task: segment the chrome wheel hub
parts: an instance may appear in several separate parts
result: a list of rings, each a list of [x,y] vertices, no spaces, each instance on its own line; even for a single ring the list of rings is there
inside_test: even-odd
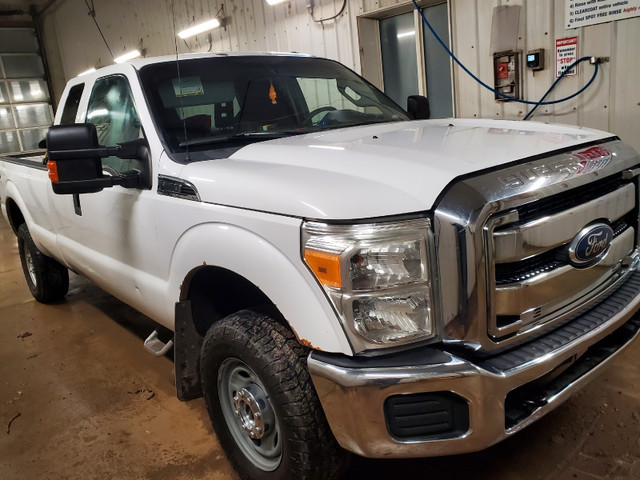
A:
[[[264,393],[260,387],[254,384],[250,384],[235,393],[233,398],[234,406],[234,414],[239,421],[242,429],[247,432],[252,439],[259,440],[264,436],[266,431],[273,422],[273,414],[269,404]]]
[[[218,378],[218,384],[220,405],[225,421],[234,440],[246,458],[256,467],[266,472],[274,471],[280,464],[282,459],[282,444],[278,419],[272,406],[271,401],[261,380],[251,367],[237,358],[226,358],[219,367]]]
[[[25,261],[27,268],[28,273],[31,280],[34,285],[37,285],[37,279],[35,273],[35,265],[30,251],[25,241],[24,249],[23,247]]]

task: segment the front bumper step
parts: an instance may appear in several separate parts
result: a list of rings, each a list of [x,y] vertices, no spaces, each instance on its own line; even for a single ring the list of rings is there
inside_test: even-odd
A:
[[[640,293],[640,271],[634,271],[624,283],[602,301],[585,313],[579,313],[561,327],[548,334],[514,349],[479,362],[477,366],[494,373],[505,373],[553,352],[576,340],[603,325],[616,315],[623,311]]]
[[[433,346],[375,358],[348,357],[313,351],[308,358],[308,366],[331,428],[337,440],[345,449],[366,457],[389,458],[424,457],[464,453],[484,449],[517,432],[554,409],[594,377],[637,336],[640,328],[640,272],[634,272],[622,285],[597,305],[557,330],[529,343],[493,357],[474,361]],[[408,436],[404,425],[390,418],[388,399],[404,397],[408,400],[422,400],[413,406],[437,399],[441,405],[414,412],[423,424],[424,429],[418,431],[415,437]],[[434,414],[446,419],[451,429],[432,432]],[[467,405],[465,410],[451,401],[458,397]],[[421,394],[432,394],[422,399]]]

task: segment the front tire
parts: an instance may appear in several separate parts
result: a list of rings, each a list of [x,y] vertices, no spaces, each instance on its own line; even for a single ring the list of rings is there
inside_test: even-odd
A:
[[[17,234],[19,252],[22,266],[26,281],[32,295],[37,301],[45,304],[60,300],[67,294],[69,286],[69,280],[68,269],[53,259],[43,254],[36,246],[25,223],[19,226]]]
[[[201,362],[203,389],[208,411],[216,434],[229,459],[242,479],[249,480],[328,480],[338,478],[346,466],[348,454],[339,447],[330,430],[308,372],[306,362],[308,351],[298,343],[293,333],[267,315],[250,311],[240,311],[222,320],[210,327],[203,344]]]

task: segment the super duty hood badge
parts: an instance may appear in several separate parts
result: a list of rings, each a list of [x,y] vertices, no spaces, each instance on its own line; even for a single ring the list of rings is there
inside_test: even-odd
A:
[[[606,167],[612,160],[612,153],[600,146],[593,146],[576,151],[567,152],[564,157],[558,157],[548,163],[542,164],[537,164],[512,173],[508,175],[499,177],[500,181],[507,187],[512,188],[517,188],[531,183],[538,182],[542,179],[558,179],[567,180],[572,177],[597,171]]]
[[[569,259],[572,265],[579,268],[590,266],[596,263],[605,256],[611,244],[614,233],[612,228],[607,223],[596,223],[584,227],[574,238],[569,247]]]

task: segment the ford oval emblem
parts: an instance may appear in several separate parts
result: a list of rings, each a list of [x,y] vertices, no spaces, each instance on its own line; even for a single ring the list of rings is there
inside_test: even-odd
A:
[[[580,267],[590,266],[595,263],[604,256],[610,247],[614,232],[608,224],[602,223],[597,223],[585,227],[575,236],[569,247],[569,259],[573,266]]]

